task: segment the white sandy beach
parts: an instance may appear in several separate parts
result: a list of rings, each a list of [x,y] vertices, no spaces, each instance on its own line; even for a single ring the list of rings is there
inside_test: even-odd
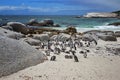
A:
[[[120,80],[120,75],[119,77],[120,71],[120,56],[110,55],[105,54],[104,50],[103,53],[99,54],[95,54],[94,52],[96,51],[93,49],[92,50],[91,48],[90,53],[88,53],[88,58],[83,58],[83,55],[78,53],[75,54],[78,56],[79,62],[74,62],[74,60],[72,59],[66,59],[64,58],[64,54],[56,55],[57,58],[56,61],[51,61],[49,60],[43,63],[25,69],[17,72],[8,76],[3,76],[5,77],[0,78],[0,80]],[[110,43],[111,44],[120,43],[120,39],[119,37],[117,42],[107,42],[100,40],[98,46],[103,46]]]

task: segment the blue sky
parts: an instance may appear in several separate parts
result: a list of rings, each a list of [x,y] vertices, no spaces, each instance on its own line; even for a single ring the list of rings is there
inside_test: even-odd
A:
[[[3,15],[10,15],[8,14],[17,15],[80,15],[90,12],[110,12],[118,10],[120,10],[120,0],[0,0],[0,14]]]

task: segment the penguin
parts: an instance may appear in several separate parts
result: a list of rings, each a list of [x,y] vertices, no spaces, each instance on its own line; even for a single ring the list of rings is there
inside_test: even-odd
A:
[[[55,61],[56,60],[56,56],[52,56],[50,60],[51,61]]]
[[[74,60],[75,62],[79,62],[78,58],[75,54],[74,56]]]
[[[85,51],[83,55],[85,59],[86,57],[87,59],[87,53]]]

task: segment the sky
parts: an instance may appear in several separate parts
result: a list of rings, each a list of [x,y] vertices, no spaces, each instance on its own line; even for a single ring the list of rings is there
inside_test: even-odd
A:
[[[120,0],[0,0],[0,15],[81,15],[91,12],[111,12],[115,11],[120,10]]]

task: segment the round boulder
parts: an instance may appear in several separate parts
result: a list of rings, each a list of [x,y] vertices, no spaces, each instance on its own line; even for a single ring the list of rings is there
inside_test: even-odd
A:
[[[103,40],[106,41],[117,41],[117,40],[116,36],[106,35],[99,35],[98,37]]]
[[[48,58],[41,52],[35,49],[31,46],[26,43],[26,42],[18,40],[8,38],[0,35],[0,77],[8,75],[16,72],[26,68],[32,66],[39,64],[39,63],[44,62],[45,58],[46,59]]]
[[[14,31],[24,33],[22,34],[27,34],[29,30],[26,26],[26,25],[23,24],[19,22],[9,22],[8,21],[7,26],[11,26],[12,27]]]
[[[42,43],[38,40],[30,38],[26,38],[24,41],[33,46],[40,46],[40,43]]]
[[[64,31],[67,33],[73,33],[71,34],[77,33],[77,31],[75,27],[71,26],[69,27]]]

